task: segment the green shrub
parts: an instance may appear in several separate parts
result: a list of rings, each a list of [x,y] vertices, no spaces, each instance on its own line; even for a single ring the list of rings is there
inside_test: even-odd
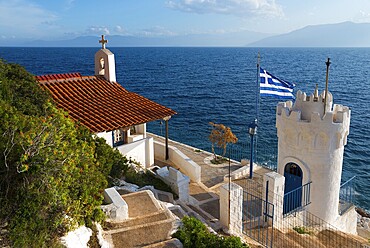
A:
[[[148,171],[137,173],[134,169],[130,167],[127,171],[124,177],[127,182],[135,184],[141,187],[149,185],[155,186],[153,187],[157,189],[168,192],[170,192],[174,195],[175,199],[177,196],[168,185],[158,178],[156,177]]]
[[[242,243],[239,237],[229,236],[231,237],[223,237],[209,232],[206,226],[200,221],[193,217],[184,217],[182,220],[183,225],[172,237],[179,239],[182,243],[185,248],[191,248],[195,247],[200,248],[245,248],[250,247],[246,244]]]
[[[302,234],[311,234],[311,232],[306,228],[302,226],[295,226],[297,227],[293,227],[293,231],[294,229],[297,233]]]
[[[103,138],[95,138],[94,140],[96,148],[95,149],[95,157],[97,161],[97,164],[103,166],[103,171],[105,175],[109,182],[109,186],[113,184],[113,179],[122,178],[127,172],[130,165],[132,161],[124,156],[117,150],[109,146]],[[91,133],[90,136],[91,138]]]

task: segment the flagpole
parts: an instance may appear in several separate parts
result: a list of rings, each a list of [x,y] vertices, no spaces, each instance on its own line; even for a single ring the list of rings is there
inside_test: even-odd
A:
[[[257,62],[257,70],[256,87],[256,118],[254,119],[258,120],[259,114],[259,105],[260,83],[259,84],[260,80],[260,54],[258,51]]]
[[[328,81],[329,67],[331,63],[330,60],[330,58],[328,58],[326,64],[326,81],[325,96],[324,114],[322,115],[325,115],[326,111],[327,104],[328,92]]]
[[[257,59],[257,70],[256,85],[257,89],[256,96],[256,115],[255,122],[256,128],[257,128],[259,117],[259,109],[260,91],[260,58],[261,60],[260,52],[258,52]],[[255,135],[255,147],[257,148],[257,135]],[[256,148],[255,150],[255,158],[257,162],[257,150]]]
[[[257,62],[257,71],[256,90],[256,113],[255,120],[249,125],[249,129],[248,131],[251,139],[250,148],[250,173],[249,178],[252,179],[253,177],[253,157],[255,153],[254,146],[257,145],[257,140],[256,133],[257,135],[257,131],[259,112],[259,104],[260,86],[259,82],[260,74],[260,54],[258,51]],[[256,136],[256,145],[255,143],[254,145],[254,139]]]

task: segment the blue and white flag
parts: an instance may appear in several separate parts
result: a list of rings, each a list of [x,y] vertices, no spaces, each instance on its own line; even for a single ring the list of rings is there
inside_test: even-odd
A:
[[[270,96],[281,99],[295,99],[294,95],[293,94],[293,90],[295,86],[295,84],[279,79],[276,77],[272,75],[262,68],[260,68],[260,95],[263,96]]]

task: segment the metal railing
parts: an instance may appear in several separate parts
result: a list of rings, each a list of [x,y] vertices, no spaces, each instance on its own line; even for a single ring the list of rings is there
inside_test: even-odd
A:
[[[339,199],[339,214],[341,215],[347,211],[352,205],[353,207],[354,189],[354,184],[356,176],[354,176],[348,180],[342,184],[341,184],[340,188]]]
[[[210,152],[212,151],[211,144],[209,140],[210,129],[199,130],[199,127],[192,126],[188,126],[186,130],[180,129],[170,125],[169,128],[169,139],[192,146],[196,148]],[[256,142],[254,142],[255,148],[254,161],[260,165],[276,171],[277,165],[277,140],[269,142],[262,142],[262,138],[257,134]],[[230,151],[231,159],[238,161],[245,159],[250,160],[250,138],[247,132],[243,132],[241,133],[235,133],[239,139],[236,144],[229,144],[227,147],[227,151],[226,156],[228,156]],[[162,136],[166,135],[161,124],[159,127],[156,121],[157,125],[149,122],[147,127],[149,132]],[[222,155],[224,149],[215,147],[216,155]]]
[[[311,203],[310,198],[310,187],[312,182],[310,182],[306,184],[289,192],[284,194],[283,211],[283,215],[284,217],[297,211],[298,211]]]

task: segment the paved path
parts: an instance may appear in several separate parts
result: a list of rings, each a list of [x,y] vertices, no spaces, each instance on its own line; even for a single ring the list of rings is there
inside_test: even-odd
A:
[[[199,184],[192,182],[189,186],[190,195],[198,201],[198,207],[206,212],[215,218],[219,219],[219,188],[225,183],[224,178],[229,172],[229,164],[228,162],[218,165],[214,165],[208,161],[213,157],[213,154],[175,141],[169,140],[169,145],[177,148],[201,167],[201,183]],[[262,193],[261,187],[263,182],[263,174],[271,170],[258,166],[254,169],[254,176],[252,180],[245,178],[234,180],[232,181],[245,189],[247,189],[256,195],[261,195]],[[178,168],[178,166],[170,161],[171,160],[163,161],[155,160],[155,164],[161,167],[169,165]],[[230,164],[230,173],[242,167],[240,163],[232,160]],[[163,137],[148,133],[148,136],[153,137],[155,141],[164,143],[165,141]]]
[[[222,164],[218,165],[214,165],[204,162],[210,159],[209,158],[213,156],[210,152],[204,151],[198,149],[175,141],[169,140],[169,145],[177,148],[188,157],[191,159],[201,167],[201,181],[206,187],[211,188],[218,184],[223,182],[225,175],[228,175],[229,171],[229,164],[227,163]],[[242,167],[240,163],[235,161],[231,161],[231,167],[230,165],[231,172]],[[164,138],[159,136],[153,135],[149,133],[146,136],[153,137],[155,141],[158,141],[164,143]],[[158,161],[158,166],[167,165],[173,165],[172,161]]]

